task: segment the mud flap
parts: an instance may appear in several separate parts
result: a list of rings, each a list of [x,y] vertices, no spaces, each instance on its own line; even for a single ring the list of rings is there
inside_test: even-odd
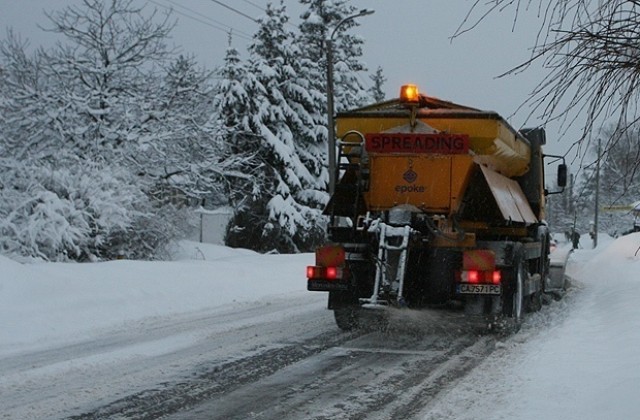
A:
[[[572,251],[574,250],[568,247],[555,250],[550,256],[549,276],[545,280],[545,293],[561,296],[566,289],[566,281],[565,272],[567,263]]]

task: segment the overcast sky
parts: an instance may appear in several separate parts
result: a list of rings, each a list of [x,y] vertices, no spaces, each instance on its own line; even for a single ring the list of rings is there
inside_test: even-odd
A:
[[[527,110],[512,115],[544,75],[542,70],[532,70],[516,76],[497,79],[496,77],[528,58],[539,24],[534,13],[522,15],[514,29],[512,12],[493,16],[472,31],[454,40],[450,39],[475,0],[352,0],[353,6],[375,10],[375,14],[359,18],[360,27],[354,30],[366,40],[364,60],[372,72],[381,65],[387,78],[386,91],[388,97],[394,97],[403,83],[417,83],[423,93],[482,109],[498,111],[516,128],[539,124],[534,119],[526,123]],[[258,17],[267,0],[135,0],[138,4],[153,8],[173,7],[178,24],[173,34],[173,42],[185,52],[195,54],[203,64],[212,67],[221,63],[227,43],[229,27],[233,28],[235,45],[243,54],[249,38],[258,26],[248,17]],[[32,46],[51,45],[55,37],[37,28],[48,23],[43,11],[57,10],[80,0],[0,0],[0,37],[6,37],[6,28],[11,27],[30,41]],[[564,153],[577,135],[578,129],[569,131],[569,137],[559,142],[558,127],[547,127],[550,153]],[[285,0],[293,25],[298,24],[301,7],[296,0]],[[370,86],[369,77],[363,77],[363,82]],[[225,4],[237,10],[230,10],[219,3]]]

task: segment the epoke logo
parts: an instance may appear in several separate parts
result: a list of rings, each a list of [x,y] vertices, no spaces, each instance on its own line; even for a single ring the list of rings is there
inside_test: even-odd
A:
[[[403,175],[403,179],[408,183],[413,183],[417,180],[418,174],[411,168],[409,168]]]
[[[417,180],[418,176],[418,175],[413,169],[413,161],[412,159],[408,159],[408,163],[409,167],[407,171],[403,174],[403,179],[408,183],[413,183]]]
[[[421,185],[397,185],[394,190],[400,193],[425,193],[425,187]],[[409,168],[404,172],[402,177],[407,183],[412,184],[417,180],[418,174],[413,170],[412,165],[413,164],[412,160],[409,160]]]

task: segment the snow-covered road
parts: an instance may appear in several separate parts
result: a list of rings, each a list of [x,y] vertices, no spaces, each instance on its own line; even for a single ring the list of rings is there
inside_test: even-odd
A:
[[[457,323],[437,312],[392,311],[391,331],[343,333],[336,328],[330,313],[325,308],[325,295],[309,294],[292,299],[275,298],[267,302],[235,305],[182,316],[146,319],[123,330],[104,331],[99,338],[48,349],[5,357],[0,362],[3,375],[0,388],[0,404],[3,408],[2,418],[29,419],[56,418],[95,419],[110,418],[243,419],[255,417],[273,419],[326,418],[410,418],[446,386],[456,382],[495,349],[495,337],[478,335],[475,330],[461,330]]]
[[[1,418],[22,419],[51,419],[86,413],[86,418],[106,417],[124,414],[128,417],[138,418],[149,409],[148,404],[156,405],[156,414],[176,409],[195,398],[178,385],[189,383],[210,369],[261,353],[287,342],[304,341],[322,332],[331,331],[336,335],[332,320],[325,317],[324,300],[318,294],[294,299],[274,299],[267,303],[243,304],[179,316],[150,318],[129,324],[126,329],[103,331],[99,337],[62,346],[0,358],[0,396]],[[172,395],[175,401],[165,406],[154,404],[153,397],[145,401],[144,395]],[[95,411],[101,406],[109,406],[108,411]]]
[[[516,419],[557,418],[569,419],[630,418],[640,409],[640,364],[635,357],[640,340],[640,259],[634,255],[640,244],[640,234],[603,242],[597,250],[577,250],[568,268],[574,285],[565,298],[528,317],[519,333],[505,338],[480,333],[476,328],[460,328],[460,323],[437,312],[392,311],[389,332],[341,333],[335,326],[323,293],[306,293],[303,272],[313,255],[277,256],[183,242],[178,261],[161,263],[116,262],[97,264],[18,264],[0,257],[0,419],[83,418],[248,418],[283,419],[316,418]]]

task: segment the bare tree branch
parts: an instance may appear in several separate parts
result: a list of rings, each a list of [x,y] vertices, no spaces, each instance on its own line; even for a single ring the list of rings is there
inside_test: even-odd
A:
[[[529,107],[529,117],[536,116],[546,122],[559,121],[565,129],[580,123],[582,127],[582,134],[571,147],[586,151],[591,138],[599,132],[605,122],[614,121],[616,129],[611,134],[618,137],[639,120],[638,105],[640,94],[640,0],[485,0],[476,0],[453,37],[460,36],[481,24],[489,15],[510,10],[514,12],[514,26],[522,13],[536,11],[541,25],[534,42],[530,59],[499,76],[504,77],[525,71],[535,64],[543,66],[547,73],[520,108]]]

